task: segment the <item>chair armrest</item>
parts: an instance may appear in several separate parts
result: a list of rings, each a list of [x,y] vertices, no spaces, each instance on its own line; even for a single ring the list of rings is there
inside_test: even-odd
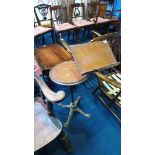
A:
[[[64,40],[64,38],[63,40],[61,37],[60,42],[69,53],[70,54],[72,55],[72,53],[69,46]]]
[[[63,91],[59,91],[56,93],[54,92],[49,88],[41,77],[35,73],[34,72],[34,77],[41,89],[43,93],[47,100],[51,102],[52,103],[54,103],[62,100],[65,96],[65,92]]]
[[[99,41],[103,41],[103,35],[100,36],[95,38],[89,41],[92,42]]]
[[[118,82],[109,78],[98,72],[95,72],[95,73],[98,77],[104,81],[105,81],[115,86],[116,86],[116,87],[121,89],[121,83]]]
[[[102,35],[96,31],[92,30],[92,32],[95,36],[96,34],[98,38],[99,37]]]

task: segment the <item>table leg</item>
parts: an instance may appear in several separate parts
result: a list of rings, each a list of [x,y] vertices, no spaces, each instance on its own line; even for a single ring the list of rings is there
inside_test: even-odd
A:
[[[74,101],[73,91],[74,87],[73,89],[74,86],[70,86],[70,99],[71,101],[69,105],[61,105],[63,104],[59,103],[59,106],[63,108],[68,108],[70,110],[69,113],[67,120],[64,124],[64,127],[68,127],[69,124],[71,120],[74,113],[74,112],[78,112],[84,116],[88,118],[92,117],[91,116],[89,113],[85,113],[84,111],[77,107],[77,105],[80,101],[81,97],[79,95],[78,98]]]
[[[70,110],[67,120],[64,124],[64,127],[68,127],[68,125],[70,122],[74,112],[74,109],[70,108]]]
[[[68,152],[72,152],[73,151],[73,147],[69,138],[68,139],[68,135],[63,131],[63,128],[59,136],[58,137],[59,142],[61,143],[63,148],[64,148],[64,150]]]
[[[83,115],[84,116],[88,118],[92,117],[91,116],[89,113],[85,113],[82,109],[78,108],[75,108],[74,112],[75,111],[76,111]]]

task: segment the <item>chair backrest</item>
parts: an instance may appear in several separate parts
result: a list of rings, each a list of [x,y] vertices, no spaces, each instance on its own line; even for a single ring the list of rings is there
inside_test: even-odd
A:
[[[70,16],[72,20],[75,19],[85,19],[85,4],[83,3],[73,3],[75,4],[70,4]]]
[[[52,7],[50,5],[46,4],[40,4],[34,7],[34,12],[38,25],[42,26],[41,25],[41,22],[46,21],[51,21],[50,7]]]
[[[92,40],[91,41],[91,42],[98,41],[103,41],[108,43],[112,49],[112,51],[115,57],[118,62],[121,62],[121,37],[119,33],[117,32],[111,32],[113,33],[104,34],[106,35],[101,35],[98,37]]]
[[[99,11],[98,16],[103,17],[103,19],[106,15],[107,11],[107,3],[103,3],[99,5]]]
[[[68,22],[67,8],[66,5],[60,6],[62,5],[58,5],[56,6],[52,6],[50,9],[52,18],[52,22],[57,24],[61,24],[67,22]]]
[[[88,2],[87,8],[88,16],[89,18],[93,18],[98,15],[99,11],[99,9],[100,3],[98,2],[90,2],[89,4]]]
[[[52,103],[58,102],[58,101],[62,100],[65,96],[65,92],[61,91],[59,91],[56,93],[51,90],[47,85],[45,82],[40,76],[35,73],[34,72],[34,77],[41,89],[43,93],[47,100],[51,102]]]
[[[108,4],[107,5],[106,14],[107,18],[111,18],[113,16],[114,8],[114,2],[115,4],[114,0],[104,0],[104,3]]]

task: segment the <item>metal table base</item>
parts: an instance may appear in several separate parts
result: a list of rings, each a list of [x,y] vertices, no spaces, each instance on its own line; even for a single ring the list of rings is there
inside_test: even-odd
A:
[[[78,97],[74,102],[73,93],[73,86],[70,86],[70,96],[71,100],[70,104],[66,105],[64,105],[60,103],[57,105],[63,108],[68,108],[70,110],[67,120],[64,124],[64,127],[68,127],[69,124],[71,120],[74,113],[74,112],[78,112],[84,116],[88,118],[92,117],[91,116],[89,113],[85,113],[82,109],[78,108],[77,105],[80,101],[81,97],[79,95]]]

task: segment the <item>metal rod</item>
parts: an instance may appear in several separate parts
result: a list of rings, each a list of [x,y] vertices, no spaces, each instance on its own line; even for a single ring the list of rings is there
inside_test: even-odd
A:
[[[121,120],[112,110],[105,102],[98,94],[96,94],[106,107],[117,119],[121,124]]]

